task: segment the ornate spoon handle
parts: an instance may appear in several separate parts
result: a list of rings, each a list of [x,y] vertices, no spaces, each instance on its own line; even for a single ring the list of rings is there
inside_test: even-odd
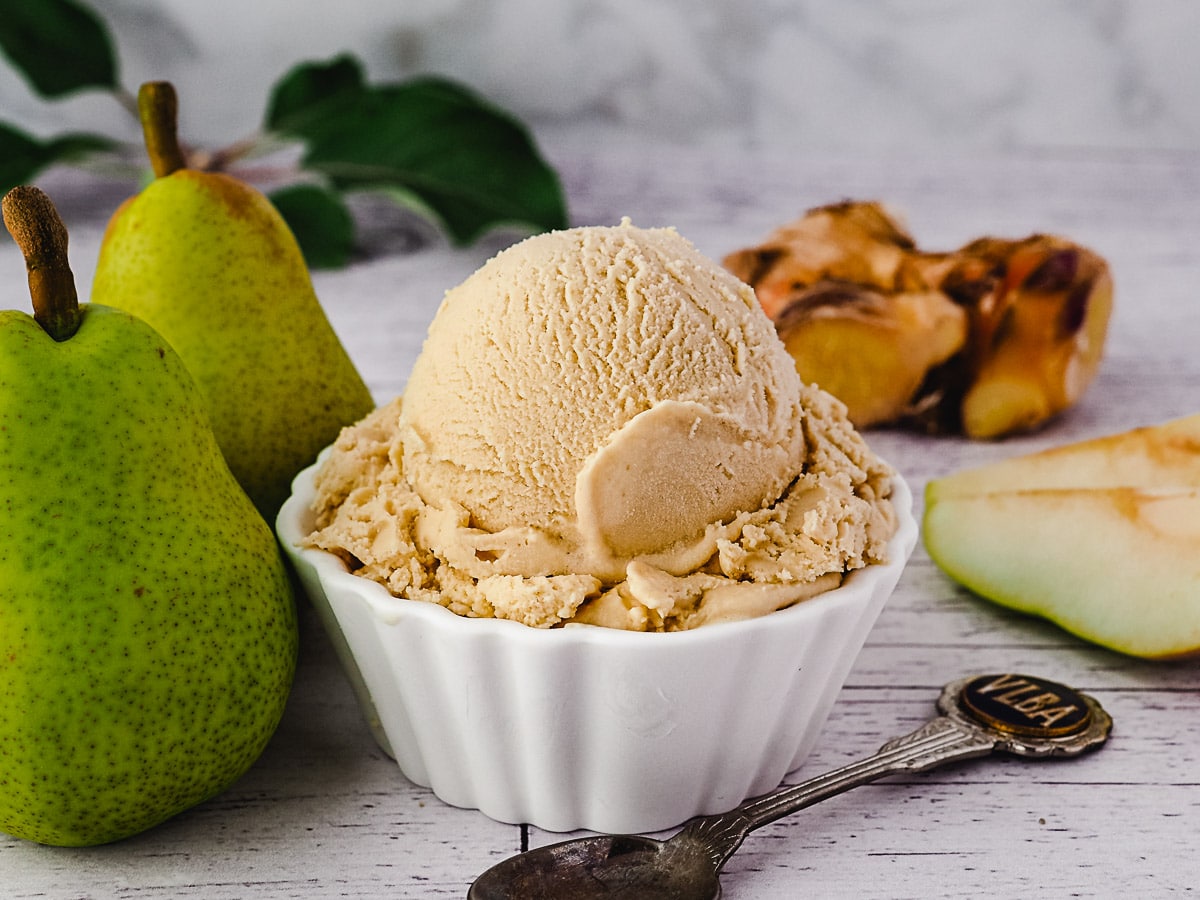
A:
[[[962,679],[946,686],[938,703],[940,714],[910,734],[888,741],[871,757],[748,801],[726,813],[692,819],[671,841],[707,853],[718,872],[751,830],[820,801],[888,775],[923,771],[951,762],[987,755],[997,750],[1029,757],[1073,756],[1104,743],[1111,728],[1111,720],[1093,699],[1060,684],[1026,676],[1003,674]]]

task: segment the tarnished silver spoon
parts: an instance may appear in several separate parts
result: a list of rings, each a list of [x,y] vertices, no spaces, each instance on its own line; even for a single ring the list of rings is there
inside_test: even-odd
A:
[[[673,838],[663,841],[635,835],[583,837],[531,850],[505,860],[483,873],[470,888],[467,900],[589,900],[593,898],[637,898],[641,900],[715,900],[721,896],[719,872],[750,831],[827,798],[891,774],[924,771],[946,763],[987,755],[999,751],[1026,757],[1071,757],[1103,745],[1111,730],[1112,720],[1093,698],[1058,683],[1024,675],[996,674],[966,677],[946,685],[936,705],[940,714],[912,733],[889,741],[869,758],[748,801],[726,813],[692,818]]]

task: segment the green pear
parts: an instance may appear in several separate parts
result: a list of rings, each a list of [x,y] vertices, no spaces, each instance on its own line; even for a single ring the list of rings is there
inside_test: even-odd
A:
[[[104,233],[90,300],[134,313],[162,334],[183,359],[206,397],[213,430],[235,476],[269,522],[290,492],[291,479],[347,426],[374,408],[372,397],[321,308],[298,244],[277,210],[263,194],[233,176],[184,168],[175,133],[176,109],[175,93],[168,83],[147,83],[138,94],[147,147],[157,178],[117,210]]]
[[[35,313],[0,311],[0,464],[4,494],[0,509],[0,831],[55,846],[111,842],[142,831],[226,789],[257,760],[280,720],[295,671],[298,635],[290,582],[272,531],[231,474],[207,420],[204,398],[181,359],[152,327],[124,311],[78,302],[66,257],[66,233],[49,199],[37,189],[18,187],[3,199],[5,222],[25,254]]]
[[[923,533],[927,553],[944,572],[980,596],[1017,610],[1043,617],[1084,639],[1129,655],[1155,660],[1200,655],[1200,415],[1011,458],[934,480],[926,488]]]

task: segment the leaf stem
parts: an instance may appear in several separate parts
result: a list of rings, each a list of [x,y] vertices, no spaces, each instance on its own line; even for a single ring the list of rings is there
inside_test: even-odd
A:
[[[153,169],[157,177],[165,177],[178,170],[186,167],[186,160],[179,144],[177,133],[177,96],[172,84],[165,81],[143,83],[140,87],[137,100],[140,120],[142,124],[146,148]]]
[[[140,121],[140,112],[137,98],[125,88],[119,86],[112,91],[113,95],[118,104],[136,120]]]
[[[231,164],[255,153],[263,144],[263,135],[255,134],[203,155],[194,155],[192,163],[195,167],[207,171],[226,171]]]
[[[20,249],[25,259],[35,320],[56,341],[68,340],[78,329],[83,317],[67,255],[68,239],[67,230],[48,196],[38,188],[30,186],[16,186],[5,195],[1,204],[4,223]]]

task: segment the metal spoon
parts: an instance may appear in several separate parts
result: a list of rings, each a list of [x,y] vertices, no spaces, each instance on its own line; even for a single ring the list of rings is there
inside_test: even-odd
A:
[[[538,848],[507,859],[483,873],[470,888],[467,900],[589,900],[593,898],[637,898],[641,900],[715,900],[721,895],[719,872],[751,830],[852,788],[895,773],[924,771],[946,763],[1001,752],[1027,757],[1071,757],[1103,745],[1111,730],[1112,720],[1094,699],[1058,683],[1023,675],[1001,674],[967,677],[945,685],[937,704],[940,714],[910,734],[889,741],[872,757],[748,801],[726,813],[694,818],[666,842],[634,835],[585,837]]]

